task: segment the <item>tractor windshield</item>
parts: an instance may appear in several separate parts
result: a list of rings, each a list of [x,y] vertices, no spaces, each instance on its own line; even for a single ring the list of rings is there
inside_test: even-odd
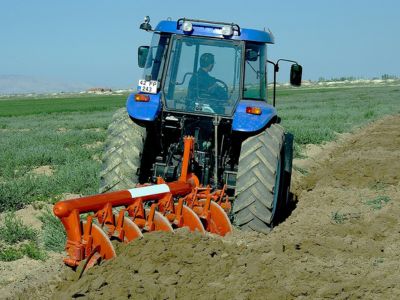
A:
[[[175,36],[173,39],[169,63],[164,84],[164,92],[167,109],[208,114],[231,115],[240,95],[240,83],[242,48],[241,42],[183,36]]]

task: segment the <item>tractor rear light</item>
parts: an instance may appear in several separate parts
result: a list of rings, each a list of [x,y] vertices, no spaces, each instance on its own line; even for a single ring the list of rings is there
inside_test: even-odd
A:
[[[231,26],[223,26],[221,32],[223,36],[228,37],[233,35],[233,27]]]
[[[135,101],[140,102],[148,102],[150,99],[151,98],[147,95],[141,94],[136,94],[135,97]]]
[[[191,22],[185,21],[182,26],[182,28],[185,34],[186,33],[191,33],[193,30],[193,26]]]
[[[262,112],[261,108],[257,107],[246,107],[246,113],[251,114],[257,115],[261,115],[262,113]]]

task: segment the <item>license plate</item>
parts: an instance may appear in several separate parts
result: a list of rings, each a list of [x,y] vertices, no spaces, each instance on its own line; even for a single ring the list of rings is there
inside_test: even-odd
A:
[[[140,91],[143,92],[147,93],[156,94],[157,92],[158,85],[158,81],[154,80],[149,81],[145,80],[139,80],[139,82],[138,86]]]

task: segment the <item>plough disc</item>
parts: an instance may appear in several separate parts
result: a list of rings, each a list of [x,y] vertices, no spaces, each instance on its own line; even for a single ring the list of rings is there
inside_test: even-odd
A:
[[[154,228],[150,229],[147,230],[149,231],[158,231],[173,232],[173,229],[170,223],[167,218],[157,211],[154,211],[154,216],[152,221],[154,225]],[[151,214],[150,209],[146,209],[147,223],[148,224],[152,222],[148,219],[151,218]]]
[[[105,232],[96,224],[91,223],[93,224],[89,225],[91,226],[91,230],[90,234],[92,241],[92,248],[91,252],[93,252],[93,254],[92,255],[88,253],[87,257],[91,256],[96,253],[99,254],[94,256],[95,257],[101,259],[110,259],[115,257],[116,253],[112,244],[109,238]],[[85,231],[85,227],[88,226],[87,222],[83,221],[82,226]],[[92,262],[95,263],[95,261]]]
[[[202,199],[197,202],[201,205],[194,208],[197,213],[201,216],[204,223],[205,229],[209,232],[223,236],[224,236],[232,231],[232,226],[228,217],[222,207],[215,202],[211,201],[207,213],[206,202],[208,200]]]
[[[143,235],[139,227],[131,220],[127,217],[124,217],[123,225],[124,235],[124,242],[128,242],[134,239],[141,237],[143,237]]]
[[[228,217],[223,209],[218,204],[213,201],[212,200],[210,207],[211,219],[208,230],[209,232],[224,236],[232,231],[232,226]]]
[[[198,215],[191,209],[188,206],[184,205],[182,207],[182,217],[183,221],[181,227],[185,227],[189,228],[190,231],[197,231],[201,233],[205,233],[206,232],[202,223]],[[175,204],[175,210],[177,210],[178,204]]]

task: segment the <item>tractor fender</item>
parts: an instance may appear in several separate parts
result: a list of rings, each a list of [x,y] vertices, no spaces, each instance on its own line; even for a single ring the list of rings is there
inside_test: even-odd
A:
[[[263,101],[249,100],[241,100],[236,108],[235,112],[233,116],[232,130],[242,132],[256,132],[266,127],[271,121],[273,119],[277,117],[277,112],[275,108],[271,105]],[[261,109],[261,114],[257,115],[251,114],[246,112],[246,107],[256,107]]]
[[[131,118],[138,120],[149,121],[154,121],[157,117],[161,109],[161,104],[160,93],[156,94],[146,94],[150,98],[148,102],[144,102],[136,101],[135,98],[136,93],[133,93],[128,96],[126,104],[127,111]]]

